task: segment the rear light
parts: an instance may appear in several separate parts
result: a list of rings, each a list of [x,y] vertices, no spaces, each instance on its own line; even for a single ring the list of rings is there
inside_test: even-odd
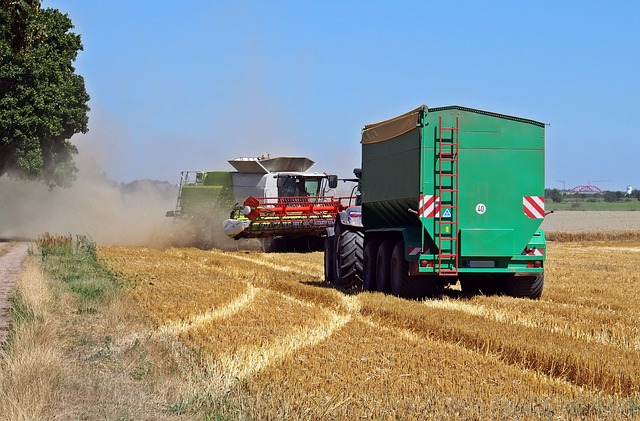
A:
[[[420,266],[424,268],[427,267],[434,267],[434,263],[435,262],[422,259],[421,261],[420,259]]]

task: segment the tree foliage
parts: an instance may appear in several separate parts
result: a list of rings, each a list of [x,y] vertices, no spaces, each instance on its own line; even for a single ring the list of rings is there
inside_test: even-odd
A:
[[[561,192],[557,189],[553,188],[555,189],[545,189],[545,197],[549,198],[554,202],[562,202],[563,196]]]
[[[80,36],[72,32],[73,25],[69,17],[56,9],[40,8],[40,0],[0,0],[1,7],[0,14],[0,176],[7,174],[28,179],[39,179],[51,186],[69,186],[75,177],[77,169],[73,161],[73,155],[78,153],[77,149],[69,140],[74,134],[88,132],[88,97],[83,78],[75,73],[73,63],[82,47]]]
[[[622,192],[606,191],[603,194],[603,198],[605,202],[609,202],[609,203],[618,201],[622,195]]]

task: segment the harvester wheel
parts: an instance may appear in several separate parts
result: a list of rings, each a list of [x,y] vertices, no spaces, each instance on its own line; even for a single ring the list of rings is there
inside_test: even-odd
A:
[[[363,286],[365,291],[377,291],[376,276],[376,258],[381,241],[378,239],[373,239],[366,242],[363,258]]]
[[[268,237],[266,238],[261,238],[259,239],[263,252],[268,253],[275,252],[276,250],[276,243],[274,237]]]
[[[391,258],[396,241],[394,240],[384,240],[379,247],[376,257],[376,279],[377,291],[385,293],[391,293],[390,268]]]
[[[345,288],[362,285],[363,261],[363,248],[364,232],[357,230],[352,230],[347,228],[341,227],[339,231],[339,235],[335,252],[336,272],[335,284]]]
[[[438,284],[436,276],[409,276],[408,263],[405,258],[404,241],[399,241],[395,246],[392,253],[390,267],[390,276],[391,290],[394,295],[404,298],[414,299],[418,299],[433,295],[438,290]]]
[[[332,284],[335,280],[335,268],[334,251],[334,247],[335,235],[326,235],[324,243],[324,273],[325,281]]]
[[[505,280],[504,289],[504,293],[512,297],[523,298],[538,299],[541,297],[544,285],[544,273],[537,273],[539,274],[514,275]]]
[[[195,227],[196,231],[195,236],[195,244],[197,248],[204,250],[211,250],[214,245],[213,236],[211,231],[211,227],[215,225],[207,220],[201,222],[200,225]]]

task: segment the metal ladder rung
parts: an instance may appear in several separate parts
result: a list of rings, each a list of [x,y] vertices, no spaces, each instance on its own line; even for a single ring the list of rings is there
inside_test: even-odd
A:
[[[439,148],[435,150],[439,165],[436,169],[439,183],[436,187],[440,194],[440,215],[436,227],[436,231],[438,251],[437,272],[441,275],[446,276],[457,275],[459,259],[458,250],[459,239],[457,230],[458,224],[458,171],[459,155],[458,151],[459,145],[459,120],[457,116],[455,127],[442,127],[442,115],[439,119]],[[452,210],[447,217],[451,220],[443,219],[443,214],[446,209]],[[442,136],[444,132],[452,132],[451,139],[446,139]],[[449,186],[443,187],[446,182]],[[447,233],[443,232],[446,228]]]

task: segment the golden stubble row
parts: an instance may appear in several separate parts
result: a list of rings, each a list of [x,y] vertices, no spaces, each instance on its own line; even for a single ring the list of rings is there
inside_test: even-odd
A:
[[[529,301],[503,297],[443,298],[421,302],[407,301],[379,294],[344,292],[331,288],[322,282],[322,253],[274,254],[170,249],[166,251],[126,248],[100,248],[100,256],[126,281],[145,314],[156,324],[159,335],[170,335],[207,358],[209,367],[214,367],[244,411],[257,417],[342,417],[353,414],[377,418],[417,418],[426,413],[455,416],[458,411],[480,417],[495,412],[536,416],[580,413],[585,416],[628,415],[639,396],[637,306],[629,292],[638,284],[637,274],[628,272],[640,257],[631,243],[550,243],[548,249],[546,287],[541,301]],[[630,285],[619,286],[621,277]]]

